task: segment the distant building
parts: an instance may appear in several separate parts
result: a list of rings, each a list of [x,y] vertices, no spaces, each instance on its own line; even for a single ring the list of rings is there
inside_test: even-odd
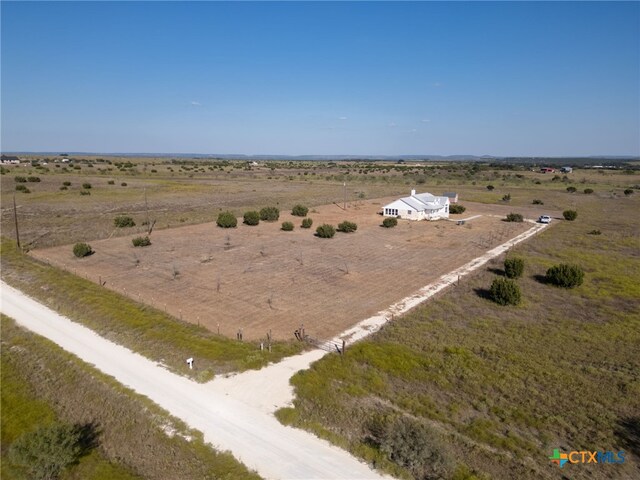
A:
[[[0,159],[0,163],[5,164],[20,164],[20,160],[19,157],[15,156],[5,155],[1,155]]]
[[[394,201],[389,204],[384,206],[382,212],[384,217],[397,217],[412,220],[436,220],[449,218],[449,209],[450,201],[448,197],[444,196],[435,196],[429,193],[416,194],[416,190],[411,190],[411,195],[408,197],[404,197]]]
[[[572,167],[566,166],[564,167],[562,167],[560,171],[562,172],[560,173],[572,173]]]
[[[449,198],[450,203],[457,203],[458,201],[458,194],[454,192],[446,192],[442,194],[444,195],[442,196]]]

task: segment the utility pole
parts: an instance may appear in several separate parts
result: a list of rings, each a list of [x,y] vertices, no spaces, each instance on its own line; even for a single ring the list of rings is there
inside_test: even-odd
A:
[[[344,182],[343,185],[344,203],[344,209],[346,212],[346,196],[347,198],[346,191],[346,182]]]
[[[146,188],[145,186],[144,191],[145,208],[146,216],[146,221],[148,232],[149,234],[151,229],[149,219],[148,204],[147,199]]]
[[[14,193],[13,197],[14,217],[16,234],[16,241],[18,249],[21,249],[19,234],[18,222],[17,215],[17,211],[15,198],[15,194]]]

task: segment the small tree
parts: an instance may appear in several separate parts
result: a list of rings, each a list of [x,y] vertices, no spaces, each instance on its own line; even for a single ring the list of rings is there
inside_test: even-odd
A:
[[[301,227],[304,228],[311,228],[313,221],[311,218],[305,218],[302,220]]]
[[[394,217],[388,217],[384,219],[382,223],[382,226],[386,228],[392,228],[396,226],[397,226],[397,219]]]
[[[354,232],[357,230],[357,224],[353,222],[348,221],[344,221],[338,224],[338,231],[345,233],[349,233]]]
[[[151,245],[151,241],[149,237],[147,236],[142,237],[141,235],[141,237],[137,237],[131,240],[134,247],[142,247]]]
[[[451,204],[449,207],[449,213],[452,214],[462,214],[466,209],[466,207],[462,205],[458,204]]]
[[[487,185],[487,190],[492,191],[493,191],[495,187],[492,185]]]
[[[517,257],[511,258],[505,258],[504,263],[505,275],[509,278],[517,278],[521,277],[524,271],[524,259]]]
[[[308,208],[302,205],[298,204],[293,207],[292,211],[292,215],[301,217],[305,217],[308,213]]]
[[[237,219],[233,213],[229,211],[225,211],[220,213],[217,218],[216,222],[219,227],[224,228],[235,228],[237,225]]]
[[[115,217],[114,222],[115,227],[122,228],[134,227],[135,223],[132,217],[123,215],[122,215]]]
[[[316,231],[316,235],[321,238],[332,238],[335,234],[335,229],[332,225],[326,224],[324,224],[317,227]]]
[[[73,255],[79,258],[85,257],[90,255],[94,253],[93,252],[92,248],[89,244],[85,243],[76,243],[73,248]]]
[[[538,199],[534,199],[532,202],[532,204],[537,205],[542,205],[544,204],[542,200]]]
[[[573,210],[565,210],[563,213],[563,217],[568,221],[574,221],[577,217],[577,211]]]
[[[566,191],[569,193],[575,193],[577,191],[576,187],[570,186],[566,188]]]
[[[93,186],[89,183],[83,183],[82,186],[82,188],[87,189],[91,189],[92,187]]]
[[[593,189],[589,188],[585,188],[584,190],[584,194],[591,194],[595,191]]]
[[[41,182],[41,181],[40,177],[34,176],[29,176],[27,179],[28,182],[37,183]]]
[[[629,196],[633,194],[634,193],[633,189],[625,189],[624,192],[623,192],[625,196]]]
[[[248,225],[253,226],[258,225],[260,221],[260,216],[259,212],[255,211],[249,211],[244,214],[244,223]]]
[[[276,207],[265,207],[260,210],[260,219],[264,221],[277,221],[279,217],[279,209]]]
[[[546,273],[546,278],[547,282],[560,287],[569,288],[577,287],[583,283],[584,276],[584,272],[578,265],[570,264],[559,264],[548,269]]]
[[[523,222],[523,215],[518,213],[509,213],[506,217],[506,221],[509,222]]]
[[[83,454],[84,448],[82,444],[82,433],[81,429],[68,425],[58,423],[38,428],[24,434],[14,441],[9,448],[8,455],[10,462],[22,470],[29,479],[40,480],[56,479],[65,467],[73,463]]]
[[[493,280],[489,293],[491,299],[500,305],[506,306],[507,305],[516,305],[520,303],[521,299],[521,293],[519,287],[515,281],[505,278],[497,278]]]
[[[294,228],[294,226],[292,222],[286,221],[282,223],[281,229],[284,231],[292,231]]]
[[[27,178],[23,176],[15,176],[14,179],[16,183],[25,183],[27,182]]]

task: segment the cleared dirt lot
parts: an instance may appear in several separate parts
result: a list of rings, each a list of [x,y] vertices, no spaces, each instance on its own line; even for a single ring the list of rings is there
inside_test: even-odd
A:
[[[529,224],[505,223],[499,217],[513,210],[531,218],[542,213],[559,214],[530,208],[464,203],[468,208],[464,214],[451,216],[454,220],[482,215],[460,226],[455,221],[421,222],[399,221],[397,228],[387,229],[380,226],[382,217],[376,213],[392,197],[350,204],[346,211],[336,205],[318,206],[308,214],[315,221],[312,229],[299,228],[301,219],[282,212],[277,223],[262,222],[254,227],[239,224],[236,229],[221,229],[212,223],[155,231],[152,236],[152,246],[134,249],[130,236],[91,242],[96,254],[81,260],[73,258],[71,245],[33,251],[35,257],[69,270],[140,301],[164,310],[183,320],[203,325],[233,338],[241,328],[246,341],[264,338],[270,329],[276,339],[292,339],[294,330],[304,324],[307,333],[316,338],[329,338],[415,291],[436,278],[527,229]],[[337,233],[333,240],[314,237],[315,227],[323,223],[336,224],[343,220],[356,221],[358,231],[350,234]],[[281,222],[291,220],[297,226],[293,232],[280,231]]]

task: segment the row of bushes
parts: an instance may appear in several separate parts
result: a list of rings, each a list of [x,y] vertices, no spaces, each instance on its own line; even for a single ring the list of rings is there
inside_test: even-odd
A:
[[[15,176],[14,179],[16,183],[24,183],[28,182],[35,183],[42,181],[39,177],[33,176],[26,177],[22,176]]]
[[[510,222],[523,222],[524,218],[522,214],[512,212],[506,216],[505,221]],[[577,217],[578,213],[574,210],[563,210],[563,216],[566,220],[570,221],[574,221]],[[534,204],[535,202],[538,200],[534,200]],[[539,203],[542,204],[542,202]]]
[[[506,278],[497,278],[493,280],[489,292],[489,297],[495,302],[500,305],[516,305],[520,303],[521,299],[521,291],[519,285],[513,280],[522,276],[525,264],[524,259],[515,257],[505,259],[504,264],[504,270]],[[584,278],[584,272],[578,265],[570,264],[560,264],[550,267],[547,271],[545,277],[545,282],[552,285],[565,288],[572,288],[582,285]]]
[[[243,219],[243,223],[252,226],[258,225],[261,220],[273,222],[279,220],[279,209],[276,207],[265,207],[258,211],[251,211],[245,212]],[[229,211],[220,213],[217,220],[217,225],[223,228],[233,228],[237,226],[237,220],[233,214]],[[295,216],[306,217],[308,213],[309,208],[302,205],[298,204],[293,207],[291,214]],[[311,224],[310,221],[304,222],[303,220],[302,228],[310,228]],[[284,222],[288,224],[292,222]]]

